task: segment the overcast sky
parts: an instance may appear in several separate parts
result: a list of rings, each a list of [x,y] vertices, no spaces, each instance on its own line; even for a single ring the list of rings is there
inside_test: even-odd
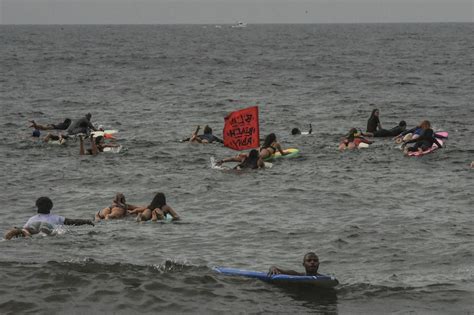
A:
[[[179,24],[183,23],[214,24],[234,23],[240,21],[251,23],[342,23],[385,22],[474,22],[474,0],[252,0],[92,0],[0,0],[0,24]]]

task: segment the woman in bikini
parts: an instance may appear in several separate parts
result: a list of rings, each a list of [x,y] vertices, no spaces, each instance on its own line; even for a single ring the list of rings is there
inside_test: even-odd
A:
[[[180,218],[178,214],[166,203],[166,199],[164,194],[160,192],[157,192],[150,205],[146,207],[138,207],[128,212],[131,214],[137,214],[137,222],[152,220],[153,221],[161,220],[165,219],[166,215],[169,214],[172,216],[173,220],[179,220]]]
[[[260,152],[259,153],[260,157],[260,161],[265,161],[263,160],[270,157],[278,151],[282,156],[285,155],[290,154],[283,151],[280,144],[278,143],[276,139],[276,134],[272,133],[266,136],[263,144],[260,148]]]
[[[95,217],[95,221],[99,221],[102,219],[108,220],[109,219],[117,219],[125,217],[129,211],[132,211],[140,207],[132,205],[126,203],[125,196],[121,193],[117,193],[110,206],[103,209],[96,213]]]

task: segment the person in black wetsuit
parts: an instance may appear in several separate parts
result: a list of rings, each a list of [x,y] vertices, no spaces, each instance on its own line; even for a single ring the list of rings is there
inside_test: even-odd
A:
[[[431,129],[431,125],[429,121],[426,120],[421,123],[420,127],[422,128],[422,132],[418,138],[407,141],[403,143],[402,148],[404,148],[404,154],[406,155],[410,152],[415,152],[417,151],[422,152],[427,150],[432,147],[433,144],[436,144],[440,149],[442,146],[438,141],[435,136],[433,129]],[[412,147],[405,148],[406,144],[414,143]]]
[[[246,169],[253,169],[264,168],[265,166],[264,162],[263,161],[259,159],[259,153],[256,149],[252,149],[248,154],[243,153],[238,155],[234,157],[228,158],[223,159],[217,162],[216,165],[222,165],[223,163],[232,162],[238,162],[240,163],[233,168],[239,170]]]
[[[305,273],[298,272],[293,270],[286,270],[273,266],[269,268],[268,276],[271,276],[279,274],[289,275],[304,276],[315,276],[319,275],[318,270],[320,265],[318,256],[313,252],[309,252],[304,255],[303,261],[303,265],[305,269]]]
[[[33,120],[28,121],[31,123],[32,123],[30,127],[31,127],[37,130],[67,130],[71,124],[71,119],[67,118],[62,122],[57,124],[50,124],[42,125],[38,124]]]
[[[380,113],[378,109],[374,109],[371,114],[370,118],[369,118],[367,123],[367,127],[366,131],[369,133],[374,133],[378,130],[376,129],[382,129],[382,126],[379,119],[379,115]]]
[[[365,136],[382,137],[393,137],[397,136],[403,132],[406,128],[406,122],[402,120],[402,121],[399,122],[399,125],[389,130],[383,129],[376,130],[374,133],[370,132],[364,133]]]
[[[211,143],[216,142],[223,143],[223,140],[219,138],[214,135],[213,134],[212,128],[207,125],[204,128],[204,133],[201,135],[196,134],[199,132],[200,126],[197,126],[197,130],[193,133],[192,137],[188,139],[184,139],[183,141],[187,141],[201,143]]]
[[[73,122],[69,128],[67,130],[67,134],[69,135],[73,135],[80,134],[80,133],[88,135],[90,131],[90,130],[97,131],[98,129],[93,126],[90,120],[92,115],[89,113],[83,117]]]

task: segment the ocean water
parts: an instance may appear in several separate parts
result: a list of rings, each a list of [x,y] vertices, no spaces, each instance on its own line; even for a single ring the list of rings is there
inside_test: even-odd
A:
[[[91,218],[100,209],[109,205],[116,192],[123,192],[131,204],[147,205],[159,190],[183,219],[180,223],[136,223],[133,218],[69,228],[58,236],[0,241],[0,313],[96,314],[187,313],[471,314],[474,309],[474,260],[473,171],[468,166],[474,158],[473,24],[465,24],[252,25],[241,29],[213,25],[73,26],[0,26],[0,168],[3,176],[0,185],[0,231],[21,225],[35,213],[34,200],[45,195],[54,200],[53,212],[69,218]],[[259,105],[261,136],[274,132],[284,148],[300,148],[300,158],[276,160],[271,169],[242,172],[211,169],[209,159],[229,157],[238,153],[218,145],[181,143],[197,126],[208,124],[221,136],[224,117],[232,110]],[[352,127],[364,128],[372,108],[379,108],[382,125],[390,129],[404,118],[410,127],[427,118],[436,129],[450,132],[445,148],[422,158],[405,158],[390,140],[379,139],[367,150],[339,153],[338,141]],[[92,112],[92,122],[118,131],[118,142],[125,148],[118,154],[79,156],[79,143],[72,141],[65,146],[49,145],[30,139],[29,119],[42,123],[58,123],[67,117],[75,119]],[[332,291],[304,287],[278,286],[250,279],[227,277],[213,273],[212,266],[223,266],[265,271],[272,265],[302,271],[302,256],[312,250],[321,258],[320,273],[335,275],[341,284]],[[305,130],[313,124],[313,135],[290,136],[293,126]]]

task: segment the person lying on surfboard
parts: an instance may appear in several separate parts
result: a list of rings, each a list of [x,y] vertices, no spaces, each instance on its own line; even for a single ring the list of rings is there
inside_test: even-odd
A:
[[[125,217],[129,212],[139,207],[127,203],[124,194],[118,192],[113,200],[111,205],[97,212],[95,216],[95,221],[99,221],[102,219],[108,220],[111,219],[117,219]]]
[[[234,157],[222,159],[222,160],[216,162],[216,165],[220,166],[224,163],[231,162],[237,162],[240,163],[233,168],[238,170],[247,169],[253,169],[264,168],[265,166],[264,162],[259,158],[259,153],[256,149],[252,149],[248,154],[244,153],[242,153]]]
[[[265,137],[263,145],[260,148],[259,153],[261,162],[258,163],[263,163],[263,159],[269,158],[278,151],[283,156],[291,153],[287,152],[284,152],[277,140],[276,136],[273,132]]]
[[[7,240],[18,237],[28,237],[41,232],[47,235],[51,235],[56,226],[67,225],[84,225],[86,224],[94,226],[94,224],[91,220],[79,219],[70,219],[49,213],[53,207],[53,203],[49,197],[41,197],[36,200],[37,214],[29,219],[23,227],[24,228],[13,228],[5,233],[4,238]]]
[[[351,128],[347,136],[344,137],[341,142],[339,146],[339,151],[344,151],[345,149],[349,149],[349,150],[357,148],[361,143],[372,144],[373,142],[368,140],[363,137],[362,136],[360,132],[355,128]]]
[[[31,127],[38,130],[67,130],[68,128],[71,124],[71,119],[67,118],[64,121],[57,124],[49,124],[43,125],[37,124],[34,120],[30,120],[31,126],[29,127]]]
[[[400,121],[398,125],[394,127],[389,130],[385,129],[381,129],[377,130],[374,132],[367,132],[363,134],[364,136],[373,137],[393,137],[398,135],[403,132],[406,128],[406,123],[404,120]]]
[[[169,206],[166,202],[166,198],[164,194],[160,192],[157,192],[149,206],[143,207],[137,207],[127,213],[132,214],[138,214],[136,219],[138,222],[151,220],[154,221],[160,220],[164,220],[167,214],[170,214],[174,221],[176,220],[180,220],[179,216],[174,209]]]
[[[415,151],[421,152],[425,151],[432,147],[433,144],[437,144],[438,148],[442,148],[442,145],[438,141],[433,130],[429,121],[425,119],[420,125],[423,131],[418,138],[407,141],[402,144],[402,148],[404,149],[404,153],[406,156],[410,152],[417,152]],[[414,145],[410,147],[406,148],[406,144],[414,143]]]
[[[71,125],[67,130],[67,134],[69,135],[84,134],[88,135],[90,131],[90,130],[97,131],[97,129],[91,122],[91,118],[92,116],[90,112],[83,117],[74,121]]]
[[[406,142],[406,141],[418,138],[421,133],[422,133],[423,129],[421,128],[421,124],[420,124],[408,130],[405,130],[395,137],[392,139],[397,143],[399,143]]]
[[[319,259],[317,255],[313,252],[309,252],[304,255],[303,261],[303,265],[305,269],[305,273],[298,272],[293,270],[287,270],[274,266],[270,267],[269,271],[267,275],[271,276],[279,274],[289,275],[304,276],[314,276],[319,275],[318,271],[319,265]]]
[[[299,128],[294,128],[291,130],[291,134],[293,135],[310,134],[312,133],[312,126],[313,125],[309,124],[309,128],[308,132],[304,133],[303,134]]]

